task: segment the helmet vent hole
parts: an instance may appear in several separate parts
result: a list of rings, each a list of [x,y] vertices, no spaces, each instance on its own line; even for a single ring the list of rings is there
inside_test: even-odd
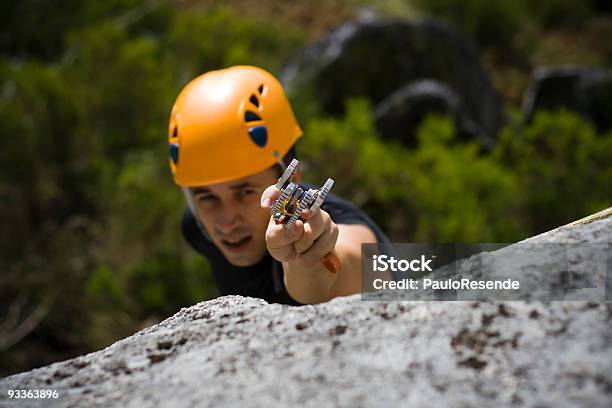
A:
[[[255,94],[252,94],[249,100],[254,105],[259,108],[260,104],[259,105],[259,101]]]
[[[244,118],[246,122],[259,121],[261,120],[261,117],[254,112],[250,111],[247,110],[245,113]]]
[[[265,86],[263,85],[265,84],[261,84],[258,88],[258,90],[259,94],[263,96],[263,95],[266,90]]]
[[[178,135],[178,128],[176,125],[173,130],[172,137],[172,138],[176,138]]]
[[[170,156],[172,161],[175,165],[178,165],[179,155],[179,145],[176,143],[171,143],[169,147],[170,152]]]
[[[248,129],[248,133],[251,139],[257,146],[262,148],[266,146],[268,139],[267,134],[267,130],[265,126],[259,125],[260,126],[255,126]]]

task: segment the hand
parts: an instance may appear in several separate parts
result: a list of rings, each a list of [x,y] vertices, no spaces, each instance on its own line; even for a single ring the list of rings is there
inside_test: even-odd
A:
[[[322,258],[334,249],[338,236],[339,231],[337,226],[331,219],[328,213],[320,209],[312,213],[307,210],[302,212],[301,217],[304,221],[299,219],[289,231],[282,223],[277,225],[271,216],[265,237],[268,250],[275,259],[281,262],[296,262],[309,267],[315,266]],[[261,198],[261,206],[270,211],[276,199],[280,196],[280,190],[273,185],[265,190]]]

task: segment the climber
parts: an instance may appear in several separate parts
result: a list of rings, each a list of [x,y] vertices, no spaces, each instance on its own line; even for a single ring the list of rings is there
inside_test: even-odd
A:
[[[387,238],[367,216],[347,202],[330,193],[319,210],[304,213],[291,229],[276,224],[269,213],[280,192],[274,185],[296,154],[294,143],[302,134],[280,82],[265,70],[250,66],[236,66],[206,73],[189,82],[178,96],[171,111],[169,127],[170,166],[175,183],[182,188],[188,205],[183,215],[182,230],[184,237],[193,248],[208,258],[220,295],[238,295],[262,298],[269,302],[297,305],[323,302],[339,296],[360,292],[360,243],[388,242]],[[320,260],[333,250],[343,266],[339,272],[331,273]]]

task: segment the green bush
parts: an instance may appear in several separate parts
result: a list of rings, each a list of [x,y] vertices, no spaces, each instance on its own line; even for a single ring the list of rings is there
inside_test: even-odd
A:
[[[0,316],[18,310],[17,324],[32,315],[35,329],[22,339],[9,337],[15,326],[0,334],[0,376],[97,349],[167,316],[180,308],[215,295],[208,263],[184,244],[180,230],[180,216],[185,204],[179,190],[171,182],[168,167],[166,132],[170,106],[179,90],[196,75],[205,71],[248,62],[273,71],[305,42],[305,34],[293,27],[282,27],[269,20],[244,18],[239,11],[224,7],[178,7],[167,1],[114,0],[106,2],[63,0],[51,6],[28,0],[2,5],[7,24],[0,42],[0,135],[0,194],[2,198],[0,256],[3,284],[0,288]],[[499,146],[489,155],[484,155],[475,143],[460,143],[449,119],[433,116],[422,125],[415,150],[380,140],[373,127],[371,109],[367,101],[350,101],[344,118],[324,118],[314,102],[316,94],[304,92],[294,106],[306,132],[298,147],[307,180],[320,185],[328,175],[337,179],[333,191],[362,207],[397,241],[497,241],[518,240],[588,214],[610,205],[612,134],[597,135],[589,124],[568,113],[541,113],[527,128],[510,127],[501,133]],[[579,3],[567,0],[561,10],[544,3],[433,0],[419,3],[423,9],[453,22],[487,46],[517,47],[516,38],[534,18],[548,24],[573,16]]]
[[[314,117],[308,120],[304,127],[305,134],[297,146],[298,155],[304,159],[304,178],[314,184],[321,184],[328,176],[336,179],[333,192],[361,207],[390,234],[397,237],[409,227],[411,220],[407,218],[406,206],[411,202],[409,194],[403,187],[408,181],[409,173],[406,165],[409,153],[397,144],[384,143],[380,141],[373,126],[370,104],[364,100],[352,100],[347,103],[347,111],[345,117],[341,119]]]
[[[319,183],[327,177],[336,178],[335,192],[362,207],[397,241],[472,242],[500,242],[517,241],[590,214],[609,206],[612,195],[610,180],[612,175],[612,134],[596,135],[591,125],[576,115],[565,112],[539,113],[532,124],[523,129],[516,126],[507,127],[500,133],[500,142],[491,154],[484,154],[475,142],[461,143],[456,138],[456,132],[450,119],[436,116],[428,118],[418,131],[418,146],[412,150],[380,140],[373,129],[370,109],[366,101],[351,101],[344,119],[313,118],[307,122],[303,139],[298,146],[298,153],[306,160],[305,177],[314,183]]]
[[[585,26],[594,15],[592,2],[577,0],[546,0],[536,1],[528,0],[506,1],[471,0],[405,0],[427,17],[444,20],[475,40],[479,45],[493,52],[498,62],[505,61],[523,68],[530,65],[533,52],[539,49],[546,49],[546,45],[542,45],[538,43],[549,28],[574,30],[581,26]],[[504,75],[513,75],[510,70]]]
[[[185,83],[197,75],[212,69],[217,69],[233,65],[255,65],[274,72],[287,56],[305,41],[304,34],[297,30],[279,26],[269,21],[258,21],[242,18],[229,8],[219,7],[206,14],[187,12],[178,14],[163,43],[165,48],[170,50],[170,56],[173,60],[168,62],[179,67],[179,83]]]
[[[418,133],[419,146],[412,154],[409,165],[412,176],[412,182],[408,187],[415,198],[415,217],[417,225],[413,240],[418,241],[449,242],[506,242],[520,239],[526,232],[521,224],[518,184],[515,175],[490,157],[481,153],[481,149],[476,142],[458,143],[452,119],[432,116],[423,123]]]
[[[291,28],[280,28],[270,21],[252,22],[223,7],[200,11],[190,8],[183,11],[167,2],[139,2],[135,0],[114,0],[110,2],[77,2],[73,11],[74,21],[64,27],[63,8],[49,10],[42,32],[54,29],[54,35],[24,37],[0,59],[3,82],[0,92],[0,132],[3,136],[0,152],[0,197],[4,197],[0,250],[4,284],[0,289],[0,315],[9,310],[20,310],[17,323],[35,312],[41,316],[25,339],[13,346],[9,336],[0,335],[0,376],[40,364],[97,349],[176,312],[180,308],[216,295],[207,261],[184,244],[179,224],[185,204],[180,191],[172,184],[169,170],[166,129],[172,102],[183,85],[198,73],[239,63],[258,64],[272,69],[303,41],[301,33]],[[15,15],[37,8],[29,1]],[[18,27],[9,24],[8,29],[19,36],[25,33]],[[51,59],[49,63],[36,62],[40,58]],[[17,333],[14,326],[6,331]]]
[[[452,120],[448,118],[433,117],[425,121],[418,134],[419,146],[411,151],[400,145],[380,140],[373,128],[372,117],[367,101],[358,100],[349,102],[345,119],[313,119],[307,124],[304,139],[300,142],[298,153],[306,158],[305,177],[315,182],[329,176],[337,180],[333,191],[359,205],[385,229],[393,240],[400,241],[469,242],[502,241],[520,238],[524,232],[518,222],[517,186],[514,177],[496,162],[479,154],[479,148],[475,142],[464,144],[458,143]]]
[[[502,161],[508,169],[516,175],[524,202],[523,217],[527,223],[529,232],[533,235],[572,221],[608,207],[612,198],[612,177],[612,133],[597,135],[592,125],[573,112],[538,112],[532,122],[521,133],[506,127],[500,134],[500,143],[494,154],[493,159]]]
[[[415,0],[416,7],[430,16],[446,20],[485,47],[492,46],[509,49],[514,48],[516,36],[524,29],[528,19],[524,9],[519,1],[510,1],[468,0],[463,1],[455,0]]]

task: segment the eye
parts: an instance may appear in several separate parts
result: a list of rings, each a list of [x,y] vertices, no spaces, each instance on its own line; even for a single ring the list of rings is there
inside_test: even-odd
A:
[[[239,191],[241,192],[239,193],[241,197],[248,197],[252,195],[257,194],[257,191],[253,189],[244,189]]]
[[[213,195],[207,194],[201,194],[196,197],[196,201],[199,202],[209,202],[217,200],[217,197]]]

